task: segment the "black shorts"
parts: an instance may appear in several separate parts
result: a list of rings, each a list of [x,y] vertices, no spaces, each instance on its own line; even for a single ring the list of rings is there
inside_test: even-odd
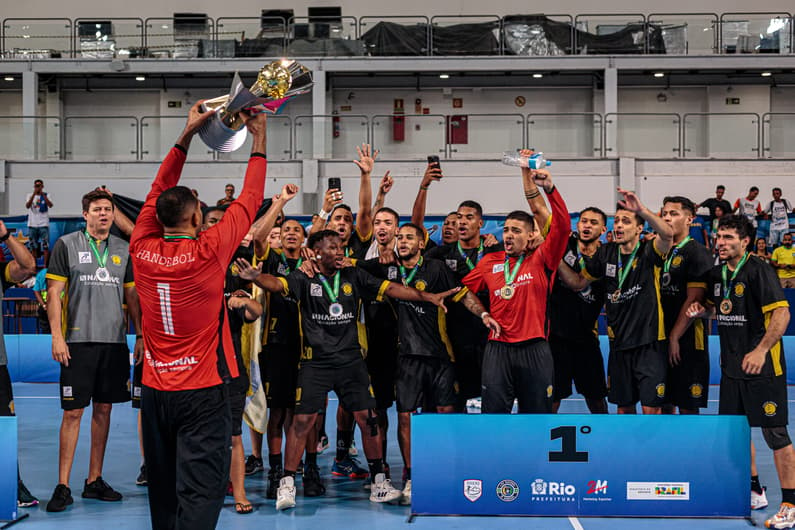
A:
[[[465,400],[481,396],[481,388],[483,371],[484,347],[478,344],[472,344],[468,345],[460,345],[454,348],[455,361],[454,365],[456,377],[459,385],[459,399]]]
[[[15,416],[15,408],[13,398],[13,390],[7,365],[0,365],[0,417]]]
[[[333,390],[339,399],[340,405],[349,412],[375,409],[375,400],[364,360],[360,357],[348,362],[331,364],[312,362],[304,362],[299,365],[295,404],[295,414],[305,414],[320,413],[325,410],[328,393]]]
[[[694,410],[708,407],[709,381],[710,366],[708,352],[703,350],[697,350],[693,347],[683,347],[680,342],[680,363],[674,367],[669,365],[666,391],[668,403],[683,409]],[[664,348],[667,352],[668,343],[666,342]]]
[[[232,436],[240,436],[242,433],[242,421],[246,400],[246,393],[229,393],[228,398],[232,421]]]
[[[280,344],[267,344],[263,346],[263,350],[259,357],[262,380],[264,384],[268,408],[289,409],[293,408],[295,403],[300,347]]]
[[[400,356],[398,360],[398,373],[396,385],[397,412],[412,412],[420,408],[431,408],[453,406],[457,403],[457,390],[458,386],[455,380],[454,364],[450,360],[427,356]]]
[[[666,379],[668,363],[667,354],[664,350],[664,343],[656,341],[649,344],[625,350],[611,350],[608,361],[608,400],[620,407],[635,406],[639,400],[643,406],[652,407],[659,407],[666,403]]]
[[[141,409],[141,404],[142,388],[143,362],[135,364],[133,368],[133,377],[131,398],[132,402],[132,407],[135,409]]]
[[[518,399],[519,413],[551,413],[554,377],[554,363],[548,343],[540,338],[519,343],[507,343],[496,341],[489,341],[484,352],[481,413],[510,413],[513,407],[514,399]]]
[[[774,377],[759,377],[751,379],[735,379],[723,375],[720,384],[719,414],[734,415],[745,415],[751,427],[782,427],[788,424],[788,401],[786,375]]]
[[[73,410],[86,407],[93,401],[99,403],[123,403],[131,400],[130,359],[128,346],[123,343],[68,343],[71,358],[68,366],[61,365],[60,373],[61,406],[62,410]]]
[[[549,344],[554,361],[554,369],[555,373],[553,399],[555,401],[560,401],[572,395],[572,381],[574,382],[577,392],[590,400],[600,400],[607,396],[607,390],[605,378],[604,362],[598,339],[594,336],[592,340],[572,340],[552,335],[549,339]]]
[[[368,353],[365,360],[376,402],[376,410],[387,410],[394,404],[396,391],[395,387],[398,370],[398,361],[397,344],[386,344],[382,342],[376,342],[369,345]]]

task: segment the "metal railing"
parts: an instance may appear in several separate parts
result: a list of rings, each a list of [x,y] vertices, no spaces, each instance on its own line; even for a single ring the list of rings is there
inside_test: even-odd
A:
[[[495,159],[505,150],[528,147],[546,152],[550,159],[615,158],[620,156],[660,159],[693,158],[795,158],[795,117],[794,113],[636,113],[567,113],[487,114],[325,115],[273,116],[269,118],[268,152],[270,160],[331,159],[348,159],[359,144],[368,143],[380,150],[384,159],[416,159],[435,153],[447,159]],[[0,160],[161,161],[184,126],[184,116],[0,116]],[[245,161],[250,149],[246,145],[232,153],[216,153],[199,142],[190,156],[194,160]]]
[[[173,18],[162,17],[132,18],[109,17],[49,18],[4,18],[0,35],[0,53],[4,58],[101,57],[123,50],[125,58],[174,56],[178,58],[245,56],[279,56],[287,52],[301,56],[330,55],[418,55],[422,56],[481,55],[613,54],[662,53],[670,54],[795,53],[793,15],[787,12],[709,13],[587,14],[438,15],[307,17],[237,17],[205,18],[193,29],[175,31]],[[386,54],[376,42],[358,42],[379,22],[393,22],[412,32],[415,45]],[[485,25],[480,41],[471,38],[468,48],[462,50],[445,41],[448,26],[468,23]],[[555,38],[546,34],[527,50],[516,52],[516,38],[535,39],[524,26],[531,26],[544,32],[543,23],[554,27]],[[618,36],[632,26],[637,30],[626,40],[613,42],[598,37]],[[490,23],[494,28],[493,42],[485,30]],[[89,31],[91,23],[99,24],[98,35]],[[326,42],[324,47],[311,46],[318,40]],[[201,41],[198,54],[192,41]]]

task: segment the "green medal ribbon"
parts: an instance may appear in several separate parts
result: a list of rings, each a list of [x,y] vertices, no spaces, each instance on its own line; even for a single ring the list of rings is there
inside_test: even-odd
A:
[[[731,291],[734,285],[734,281],[741,269],[747,261],[750,255],[747,251],[739,262],[727,284],[727,276],[728,264],[724,264],[722,268],[722,276],[723,298],[725,300],[730,300]]]
[[[109,243],[107,243],[102,256],[100,256],[97,245],[93,237],[89,235],[87,231],[85,233],[90,247],[95,257],[100,268],[104,268],[106,264],[109,253]]]
[[[344,251],[344,255],[347,259],[350,255],[350,249],[349,247],[345,247]]]
[[[685,246],[688,242],[692,240],[692,237],[688,236],[678,244],[676,245],[669,256],[666,260],[664,264],[663,272],[668,274],[670,267],[671,263],[673,259],[679,252],[681,248]]]
[[[287,271],[287,275],[288,275],[295,269],[291,269],[289,265],[286,257],[284,253],[283,252],[279,254],[284,265]],[[303,262],[303,258],[299,258],[299,259],[296,265],[296,269],[300,267],[301,266]]]
[[[407,277],[405,266],[401,265],[399,267],[401,273],[402,281],[405,286],[409,286],[423,262],[423,257],[421,256],[416,264],[411,271]]]
[[[457,243],[457,248],[461,256],[465,261],[470,271],[475,268],[475,264],[481,260],[483,256],[484,250],[483,242],[481,238],[479,246],[477,257],[477,261],[473,264],[470,257],[466,254],[459,241]]]
[[[162,237],[166,240],[184,240],[182,239],[196,240],[197,238],[193,236],[183,235],[165,235]]]
[[[340,272],[339,270],[335,273],[334,280],[334,286],[333,291],[324,275],[318,273],[317,275],[321,282],[329,298],[332,303],[336,303],[338,301],[338,297],[340,284]]]
[[[628,275],[631,269],[638,250],[640,246],[640,241],[637,242],[631,254],[625,271],[622,260],[622,256],[619,245],[618,249],[618,290],[621,290],[622,286]]]
[[[504,269],[504,277],[506,286],[508,285],[512,285],[514,280],[518,273],[520,267],[525,257],[523,253],[517,260],[512,270],[510,270],[509,260],[509,256],[506,254]]]

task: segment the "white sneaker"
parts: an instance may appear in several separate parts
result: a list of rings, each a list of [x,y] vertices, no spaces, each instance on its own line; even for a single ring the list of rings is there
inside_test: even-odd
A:
[[[352,441],[351,445],[348,452],[349,456],[357,456],[358,454],[358,450],[356,447],[355,441]]]
[[[409,478],[405,483],[404,487],[402,491],[402,496],[400,500],[400,505],[411,505],[411,481]]]
[[[399,499],[401,496],[401,492],[392,485],[391,480],[386,478],[384,473],[377,474],[371,487],[370,500],[371,502],[382,503],[390,502]]]
[[[766,508],[768,505],[768,501],[766,497],[766,488],[763,487],[762,490],[763,490],[761,494],[751,491],[751,510],[758,510]]]
[[[779,511],[771,518],[765,521],[765,527],[777,529],[787,529],[795,527],[795,505],[784,502],[780,506]]]
[[[284,510],[296,507],[295,496],[296,498],[296,489],[294,483],[294,478],[291,476],[286,476],[281,478],[277,492],[276,509],[279,510]]]

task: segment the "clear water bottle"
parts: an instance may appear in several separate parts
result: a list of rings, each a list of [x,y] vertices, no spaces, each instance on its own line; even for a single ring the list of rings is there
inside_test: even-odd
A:
[[[521,156],[518,152],[510,151],[504,151],[502,157],[502,163],[506,165],[517,167],[527,168],[536,170],[545,168],[551,166],[551,162],[545,159],[543,152],[537,152],[530,156]]]

